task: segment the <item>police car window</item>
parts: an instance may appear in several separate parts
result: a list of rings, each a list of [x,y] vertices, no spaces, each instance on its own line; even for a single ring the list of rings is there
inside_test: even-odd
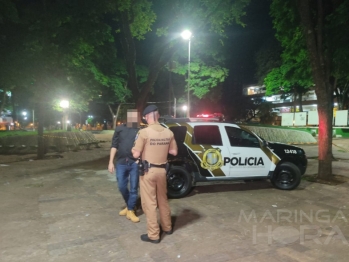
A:
[[[201,125],[199,126],[195,126],[194,129],[192,139],[192,143],[195,144],[199,144],[218,145],[218,146],[222,145],[222,141],[220,132],[218,126],[213,125],[209,125],[205,126],[206,125]]]
[[[259,140],[253,135],[241,129],[227,126],[225,127],[230,143],[231,146],[240,147],[259,147]]]
[[[183,126],[174,126],[169,128],[174,134],[174,137],[176,141],[178,149],[178,155],[184,155],[187,151],[187,149],[185,145],[184,146],[184,142],[187,130],[187,127]]]

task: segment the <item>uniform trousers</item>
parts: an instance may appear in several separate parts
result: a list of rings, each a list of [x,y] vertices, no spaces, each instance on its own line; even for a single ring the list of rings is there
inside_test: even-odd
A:
[[[162,230],[166,231],[170,231],[172,229],[171,220],[171,213],[167,197],[167,190],[166,171],[164,168],[160,168],[152,167],[143,175],[145,176],[140,176],[140,190],[142,206],[143,212],[145,213],[147,220],[147,231],[149,239],[156,240],[160,238],[160,230],[157,217],[157,208],[159,209],[160,221],[161,226]]]

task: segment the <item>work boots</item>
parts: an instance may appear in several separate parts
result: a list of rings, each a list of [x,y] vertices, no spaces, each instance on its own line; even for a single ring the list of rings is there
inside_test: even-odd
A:
[[[126,215],[127,219],[131,220],[132,222],[136,223],[140,221],[138,217],[135,215],[135,211],[133,210],[127,210],[127,214]]]
[[[126,216],[127,215],[127,211],[128,211],[127,207],[125,208],[119,212],[119,215],[122,216]]]

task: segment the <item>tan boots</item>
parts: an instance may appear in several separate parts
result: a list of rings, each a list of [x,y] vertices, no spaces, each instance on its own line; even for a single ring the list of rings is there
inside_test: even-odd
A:
[[[135,215],[135,211],[133,210],[127,210],[127,216],[126,214],[127,219],[128,219],[135,223],[139,222],[141,220]]]
[[[126,216],[127,215],[127,211],[128,211],[127,207],[125,208],[119,212],[119,215],[122,216]]]
[[[140,220],[136,215],[134,210],[128,210],[127,207],[126,208],[120,211],[119,214],[121,216],[127,216],[125,217],[135,223],[139,222]]]

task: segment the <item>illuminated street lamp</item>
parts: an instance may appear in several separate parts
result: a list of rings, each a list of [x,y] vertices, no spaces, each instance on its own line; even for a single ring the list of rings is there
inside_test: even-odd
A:
[[[67,111],[69,107],[69,101],[67,100],[61,100],[60,103],[60,107],[64,108],[63,109],[63,114],[64,112],[62,124],[63,126],[63,130],[67,130],[67,120],[68,122],[67,117],[68,119],[67,115]]]
[[[183,105],[182,108],[183,111],[187,111],[188,112],[188,107],[185,105]],[[188,118],[188,113],[187,115]]]
[[[188,91],[187,96],[187,101],[188,105],[187,112],[187,117],[190,117],[190,53],[191,41],[192,33],[188,30],[184,30],[181,34],[182,38],[186,40],[188,40],[188,69],[187,86]]]
[[[27,112],[25,111],[22,112],[23,118],[25,120],[27,120]]]

